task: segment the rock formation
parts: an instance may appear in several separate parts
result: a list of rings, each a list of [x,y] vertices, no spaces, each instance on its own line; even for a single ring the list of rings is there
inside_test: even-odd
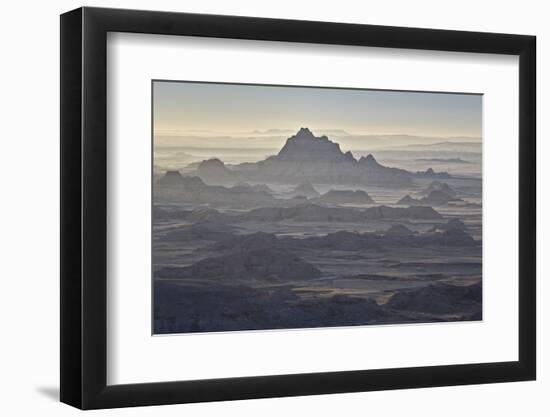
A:
[[[168,170],[170,171],[166,171],[165,175],[158,180],[157,184],[161,186],[179,186],[183,184],[183,178],[180,172],[176,170]]]
[[[418,193],[420,194],[418,195],[424,196],[428,196],[431,192],[436,191],[442,192],[446,194],[450,197],[456,197],[457,195],[456,191],[451,188],[447,183],[438,181],[432,181],[427,188]]]
[[[208,184],[224,184],[231,183],[235,182],[236,178],[235,173],[231,171],[227,168],[223,162],[216,158],[213,158],[208,160],[202,161],[198,166],[197,170],[197,174],[202,180]]]
[[[481,312],[482,290],[481,283],[465,286],[454,285],[443,283],[438,283],[424,287],[400,292],[391,297],[385,306],[395,309],[413,311],[417,312],[447,314],[468,312],[471,314],[478,311]]]
[[[302,182],[289,194],[296,197],[300,196],[308,198],[315,198],[319,196],[320,194],[313,186],[311,183],[307,182]]]
[[[305,280],[319,277],[321,273],[317,268],[293,254],[285,250],[273,248],[263,249],[237,250],[222,256],[207,258],[187,267],[165,267],[156,272],[155,276],[159,278],[204,280],[204,279],[225,281],[229,283],[259,281],[271,282],[276,281]]]
[[[420,201],[411,197],[408,193],[407,195],[406,195],[396,202],[397,205],[401,205],[410,206],[419,205],[420,203]]]
[[[445,183],[438,183],[434,182],[422,193],[426,195],[419,199],[415,199],[408,195],[404,196],[395,204],[412,206],[416,205],[431,206],[440,206],[448,204],[450,202],[462,202],[463,200],[457,197],[455,192]]]
[[[445,179],[452,178],[450,174],[446,172],[434,172],[433,168],[429,168],[425,171],[417,171],[416,174],[417,177],[426,178],[441,178]]]
[[[256,207],[264,205],[274,205],[279,202],[271,194],[264,191],[262,186],[259,190],[257,187],[239,185],[228,188],[220,185],[208,185],[201,178],[194,176],[182,176],[178,173],[173,175],[172,171],[168,171],[157,183],[159,187],[154,188],[156,197],[167,200],[172,203],[179,203],[208,204],[220,207]]]
[[[295,162],[299,163],[310,162],[338,163],[343,162],[355,162],[355,160],[350,152],[345,153],[340,150],[340,145],[329,140],[326,136],[316,137],[313,134],[308,128],[301,128],[295,135],[287,139],[286,143],[276,156],[268,158],[271,162]]]
[[[288,138],[285,144],[277,154],[255,163],[248,162],[228,168],[217,157],[202,162],[196,166],[196,175],[203,179],[207,184],[227,184],[245,180],[250,181],[261,181],[269,183],[288,183],[305,182],[340,184],[361,184],[394,187],[401,187],[410,185],[414,177],[432,178],[450,178],[448,173],[436,173],[431,168],[424,172],[413,173],[403,169],[387,167],[379,163],[371,154],[356,160],[351,152],[343,152],[338,143],[332,141],[326,136],[317,137],[307,128],[301,128],[296,134]]]
[[[374,200],[364,191],[360,190],[329,190],[328,192],[319,197],[316,201],[321,203],[332,204],[375,204]]]
[[[357,161],[350,152],[344,152],[340,149],[340,145],[332,141],[325,136],[317,137],[307,128],[301,128],[296,134],[288,139],[279,153],[255,164],[256,169],[252,169],[248,163],[245,171],[236,166],[234,170],[243,175],[249,175],[270,182],[290,182],[303,181],[339,184],[367,184],[391,186],[404,186],[410,184],[413,174],[405,170],[394,168],[389,168],[377,163],[372,155]]]
[[[399,224],[395,225],[392,225],[384,234],[384,236],[389,237],[404,237],[413,236],[415,233],[411,230],[406,227],[406,226]]]
[[[448,222],[444,224],[438,225],[432,228],[430,231],[434,232],[439,231],[447,231],[457,229],[462,231],[466,231],[467,229],[465,224],[460,220],[456,218],[455,218],[448,220]]]

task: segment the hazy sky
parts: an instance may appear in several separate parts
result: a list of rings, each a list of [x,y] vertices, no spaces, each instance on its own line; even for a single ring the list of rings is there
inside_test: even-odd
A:
[[[154,86],[154,133],[174,135],[207,132],[226,135],[248,133],[258,130],[277,129],[297,130],[301,127],[308,127],[313,130],[326,129],[341,129],[353,134],[401,134],[431,136],[459,136],[482,137],[482,95],[476,95],[384,91],[291,87],[280,87],[249,85],[155,81]]]

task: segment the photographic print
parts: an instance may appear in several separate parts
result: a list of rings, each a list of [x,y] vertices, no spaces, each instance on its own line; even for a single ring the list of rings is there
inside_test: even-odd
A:
[[[474,94],[152,80],[153,201],[152,214],[153,334],[166,334],[467,321],[482,320],[482,95]]]

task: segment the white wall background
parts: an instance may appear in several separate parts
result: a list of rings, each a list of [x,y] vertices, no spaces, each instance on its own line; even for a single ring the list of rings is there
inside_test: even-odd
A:
[[[3,285],[0,294],[0,320],[2,336],[0,346],[0,409],[2,415],[76,415],[78,411],[57,402],[58,390],[59,218],[59,14],[83,4],[72,0],[62,0],[55,2],[10,2],[3,5],[0,21],[2,61],[0,67],[2,86],[0,92],[2,149],[0,163],[0,177],[2,193],[0,238],[1,250],[0,275]],[[341,0],[324,4],[318,1],[283,0],[264,2],[249,0],[224,0],[179,1],[159,0],[89,1],[85,5],[115,7],[335,21],[373,24],[533,34],[538,37],[539,247],[539,304],[539,352],[538,381],[534,382],[291,398],[99,411],[93,415],[167,416],[172,415],[212,416],[351,415],[379,414],[417,416],[513,415],[549,416],[550,367],[548,359],[550,332],[546,319],[550,316],[549,286],[550,263],[543,258],[550,250],[550,221],[540,213],[550,210],[549,192],[543,193],[543,186],[550,178],[550,165],[542,166],[542,162],[550,158],[550,147],[542,140],[548,133],[548,124],[543,118],[550,93],[550,85],[543,72],[549,73],[550,34],[544,2],[532,0],[517,2],[464,0],[459,3],[423,0],[374,2]]]

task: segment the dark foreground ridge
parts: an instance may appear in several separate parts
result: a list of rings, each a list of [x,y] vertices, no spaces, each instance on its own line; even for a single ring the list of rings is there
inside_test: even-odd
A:
[[[222,331],[306,328],[400,323],[415,323],[429,321],[445,321],[441,314],[454,321],[481,319],[481,285],[461,286],[446,284],[440,284],[393,295],[386,304],[379,304],[372,300],[345,295],[334,295],[321,298],[303,298],[290,288],[284,286],[264,288],[257,288],[241,285],[223,285],[210,288],[159,280],[155,285],[155,333],[203,332]]]

